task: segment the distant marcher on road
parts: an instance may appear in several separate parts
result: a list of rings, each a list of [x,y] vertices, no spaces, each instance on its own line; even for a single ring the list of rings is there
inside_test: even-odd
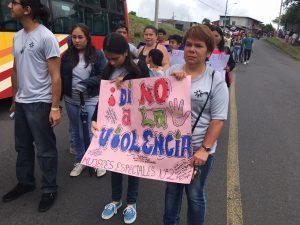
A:
[[[242,43],[244,50],[244,64],[248,64],[250,59],[253,47],[254,39],[252,37],[251,33],[249,33],[243,38]]]
[[[168,182],[166,187],[165,200],[164,225],[176,225],[180,224],[180,213],[182,202],[183,192],[184,188],[187,196],[188,211],[187,214],[187,221],[181,224],[196,225],[203,225],[205,217],[206,205],[205,186],[206,180],[214,162],[214,154],[216,150],[217,140],[223,128],[224,122],[227,118],[228,104],[229,100],[228,91],[224,80],[219,72],[215,71],[210,67],[206,66],[206,62],[214,49],[214,36],[207,26],[203,25],[197,25],[190,28],[187,32],[184,38],[185,47],[184,51],[184,55],[186,63],[182,65],[174,65],[167,71],[167,75],[173,75],[180,81],[190,74],[192,82],[191,92],[192,114],[192,145],[194,154],[191,163],[198,172],[190,184],[181,184]]]
[[[15,0],[9,2],[8,7],[10,10],[12,18],[21,22],[23,28],[15,34],[13,41],[13,50],[14,60],[12,80],[13,100],[11,111],[15,111],[15,147],[17,152],[16,173],[18,184],[2,198],[3,202],[8,202],[16,199],[22,195],[35,189],[35,179],[34,175],[35,159],[35,147],[38,161],[42,175],[41,190],[42,188],[42,196],[38,208],[39,212],[44,212],[51,208],[56,198],[57,190],[56,178],[57,172],[58,156],[56,144],[56,138],[52,128],[59,124],[61,116],[59,105],[61,91],[60,64],[60,54],[58,41],[50,30],[38,22],[40,18],[47,25],[49,21],[49,9],[41,4],[39,0]]]
[[[241,37],[240,36],[236,36],[233,42],[234,50],[234,59],[236,63],[239,63],[240,59],[240,54],[242,43]]]
[[[99,96],[99,85],[104,68],[106,65],[106,60],[102,51],[97,51],[92,43],[89,28],[84,24],[77,24],[72,27],[71,33],[72,41],[67,51],[62,55],[61,69],[62,83],[65,105],[72,130],[71,134],[74,148],[76,153],[75,156],[75,162],[74,167],[70,174],[71,177],[79,176],[85,167],[80,162],[86,150],[84,143],[84,139],[82,123],[80,119],[80,93],[82,93],[85,104],[85,107],[88,113],[88,127],[91,127],[91,120],[97,104]],[[96,170],[97,178],[102,176],[107,172],[101,168]],[[92,137],[92,133],[91,131],[86,135]]]
[[[116,32],[120,34],[128,41],[129,38],[128,33],[128,27],[124,24],[118,24],[115,29],[115,33]],[[135,59],[138,55],[138,51],[136,47],[132,44],[128,42],[130,50],[130,51],[133,55]]]
[[[164,55],[162,65],[163,69],[165,70],[169,68],[169,55],[165,46],[157,42],[157,38],[158,32],[156,28],[152,26],[146,26],[144,29],[144,38],[145,46],[141,46],[138,50],[138,58],[146,62],[146,58],[148,54],[151,49],[156,49],[156,48],[162,51],[163,55]]]
[[[133,61],[132,56],[129,52],[129,47],[127,42],[123,36],[117,33],[111,33],[104,39],[103,48],[106,57],[108,61],[108,63],[104,71],[102,78],[104,80],[113,80],[119,88],[123,80],[136,79],[138,78],[149,77],[149,70],[144,60],[137,60]],[[105,206],[101,216],[106,220],[114,216],[122,205],[122,193],[123,187],[122,185],[123,175],[115,172],[111,172],[111,184],[112,202]],[[136,205],[138,193],[139,179],[138,177],[128,176],[127,203],[127,207],[123,210],[124,218],[124,222],[127,224],[131,224],[136,220],[137,214],[137,210]],[[96,109],[93,116],[92,131],[96,137],[99,132],[96,121],[97,121],[97,111]]]
[[[295,33],[292,35],[291,45],[294,45],[297,39],[298,35],[299,34]]]

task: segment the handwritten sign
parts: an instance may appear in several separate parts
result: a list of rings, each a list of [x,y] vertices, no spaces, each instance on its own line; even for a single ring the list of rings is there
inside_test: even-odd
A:
[[[171,50],[173,51],[169,52],[170,64],[170,66],[177,64],[185,64],[184,53],[184,51],[182,50]]]
[[[191,101],[190,94],[191,82],[190,77],[178,82],[174,77],[152,78],[130,80],[123,83],[122,88],[117,89],[114,84],[109,81],[101,81],[101,91],[99,99],[98,117],[97,121],[99,129],[99,136],[93,138],[91,144],[88,149],[81,162],[83,164],[91,167],[100,168],[120,173],[139,177],[181,183],[190,183],[193,169],[189,164],[189,160],[192,156],[191,121]]]
[[[224,77],[225,80],[225,69],[227,65],[228,61],[230,57],[230,55],[224,54],[212,54],[210,57],[208,62],[207,63],[209,66],[213,68],[217,71],[221,72],[221,73]]]

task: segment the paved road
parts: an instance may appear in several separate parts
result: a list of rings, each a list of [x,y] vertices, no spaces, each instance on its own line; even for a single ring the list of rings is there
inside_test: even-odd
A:
[[[300,201],[298,196],[300,183],[300,147],[300,106],[299,102],[300,92],[300,67],[299,62],[294,61],[281,53],[261,40],[256,43],[254,54],[249,65],[239,65],[236,74],[237,117],[238,125],[238,140],[240,183],[242,202],[243,221],[245,225],[300,225],[298,214],[300,210]],[[56,204],[50,211],[41,214],[37,212],[37,205],[41,194],[38,189],[10,203],[0,203],[0,225],[50,225],[54,224],[75,225],[113,225],[122,224],[122,217],[121,212],[108,221],[101,220],[100,213],[106,203],[110,201],[110,175],[100,179],[89,177],[87,172],[77,178],[70,178],[68,175],[72,167],[73,158],[67,151],[68,145],[66,116],[63,122],[56,130],[59,152],[59,172],[58,176],[59,192]],[[207,225],[227,225],[227,158],[229,131],[229,120],[220,139],[213,171],[208,179],[207,192],[208,198]],[[8,117],[9,102],[0,101],[0,158],[1,162],[0,179],[0,196],[16,184],[14,167],[16,155],[14,151],[13,136],[13,122]],[[135,225],[162,225],[165,183],[149,180],[141,180],[138,204],[138,218]],[[182,212],[182,221],[186,220],[186,207],[183,203]],[[36,177],[41,176],[37,170]]]

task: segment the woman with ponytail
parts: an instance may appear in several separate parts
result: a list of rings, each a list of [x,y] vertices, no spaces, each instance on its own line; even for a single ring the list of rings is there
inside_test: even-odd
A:
[[[49,14],[47,8],[41,4],[39,0],[13,0],[9,2],[8,7],[11,13],[11,17],[21,23],[23,28],[15,34],[13,41],[13,49],[14,61],[12,77],[13,102],[10,110],[15,112],[15,147],[17,152],[16,173],[18,184],[2,198],[3,202],[8,202],[16,199],[22,195],[35,189],[34,165],[35,163],[35,149],[42,176],[41,188],[42,190],[42,196],[37,209],[41,212],[45,212],[52,206],[56,198],[57,192],[56,176],[58,159],[55,135],[52,128],[59,124],[61,116],[59,106],[61,90],[60,65],[60,54],[58,42],[52,32],[39,22],[40,18],[47,24],[49,21]]]
[[[108,63],[104,71],[102,78],[104,80],[112,80],[116,82],[117,87],[119,87],[122,81],[132,79],[149,77],[149,72],[146,63],[142,60],[133,60],[129,48],[127,41],[120,33],[111,33],[104,39],[103,48],[106,57],[108,61]],[[103,219],[108,220],[114,216],[122,206],[122,192],[123,188],[122,183],[123,175],[115,172],[111,172],[111,184],[112,202],[105,206],[101,216]],[[125,224],[131,224],[136,220],[137,214],[136,202],[138,193],[139,179],[138,177],[128,176],[128,182],[127,197],[126,201],[127,205],[123,211]],[[96,121],[97,121],[97,110],[96,110],[93,117],[92,127],[92,131],[96,137],[99,132]]]

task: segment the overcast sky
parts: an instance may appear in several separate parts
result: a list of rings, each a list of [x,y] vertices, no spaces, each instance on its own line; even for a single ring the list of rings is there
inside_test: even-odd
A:
[[[173,13],[174,11],[175,19],[187,21],[192,21],[201,22],[203,18],[207,18],[213,21],[219,19],[219,15],[225,15],[225,10],[226,0],[159,0],[159,18],[172,18]],[[280,4],[281,0],[228,0],[228,8],[227,15],[245,16],[253,18],[263,22],[264,24],[269,23],[279,15]],[[128,11],[135,11],[138,16],[154,19],[155,4],[155,0],[127,0],[128,7]]]

